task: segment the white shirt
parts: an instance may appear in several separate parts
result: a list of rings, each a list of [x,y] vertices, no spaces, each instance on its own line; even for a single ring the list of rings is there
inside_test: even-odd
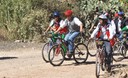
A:
[[[116,33],[116,26],[114,20],[112,20],[111,23],[112,28],[115,32],[113,33]],[[118,23],[118,29],[120,33],[121,31],[121,20],[117,19],[119,20]]]
[[[51,21],[49,25],[50,27],[54,26],[55,22],[55,19],[51,20]],[[62,19],[59,23],[60,26],[63,22],[63,21]]]
[[[100,25],[100,24],[99,22],[96,28],[91,35],[91,38],[95,38],[100,28],[101,28],[101,32],[102,32],[103,39],[108,39],[108,37],[106,33],[106,28]],[[113,29],[111,24],[110,23],[108,29],[110,34],[109,39],[112,39],[115,34],[115,30]]]
[[[75,24],[79,26],[83,24],[82,23],[77,17],[73,17],[75,18],[71,21],[70,21],[67,19],[66,18],[62,24],[60,24],[60,27],[64,28],[64,27],[69,25],[70,22],[74,21]]]

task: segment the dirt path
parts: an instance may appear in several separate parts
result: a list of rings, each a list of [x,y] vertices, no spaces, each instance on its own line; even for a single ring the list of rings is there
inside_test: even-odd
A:
[[[21,46],[17,48],[12,47],[12,49],[5,50],[1,48],[2,51],[0,51],[0,78],[95,78],[95,57],[89,57],[86,64],[76,65],[74,60],[66,61],[60,66],[58,67],[54,67],[48,63],[46,63],[42,60],[41,51],[41,44],[31,44],[31,46],[27,44],[27,47],[26,44],[19,45]],[[114,63],[117,68],[116,69],[117,72],[121,66],[126,68],[128,63],[127,64],[128,59],[126,59],[121,62],[115,63]],[[105,78],[104,75],[105,75],[103,71],[102,74],[101,78]],[[113,77],[112,76],[108,78],[110,78],[119,78],[114,75]],[[18,46],[19,44],[17,44],[13,46]]]

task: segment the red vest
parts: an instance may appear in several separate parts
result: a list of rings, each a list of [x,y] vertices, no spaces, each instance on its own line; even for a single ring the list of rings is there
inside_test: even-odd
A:
[[[101,26],[96,36],[96,38],[99,38],[102,34],[101,29],[102,29]],[[110,41],[111,46],[113,46],[115,43],[115,37],[113,37]],[[105,27],[106,31],[106,36],[107,34],[108,38],[110,37],[110,33],[108,29],[107,30],[108,26]]]
[[[58,32],[61,34],[66,33],[68,31],[67,26],[63,28]],[[55,22],[55,24],[54,24],[56,31],[58,29],[60,25],[59,22]]]

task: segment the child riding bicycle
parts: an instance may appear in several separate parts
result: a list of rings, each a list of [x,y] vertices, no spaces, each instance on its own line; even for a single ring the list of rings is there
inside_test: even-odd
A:
[[[58,29],[55,33],[56,33],[60,30],[65,27],[68,27],[68,31],[69,31],[67,35],[66,33],[65,39],[64,39],[67,43],[69,51],[67,55],[70,57],[68,58],[71,58],[73,53],[74,46],[74,42],[73,42],[75,39],[79,34],[79,33],[83,31],[83,25],[81,21],[76,17],[75,17],[71,14],[73,14],[73,11],[71,10],[66,10],[64,13],[64,14],[66,17],[66,18],[63,23],[62,23]]]
[[[114,35],[114,30],[112,28],[111,24],[110,24],[106,21],[108,20],[106,16],[102,14],[102,15],[99,16],[99,23],[96,28],[91,35],[90,39],[95,38],[99,38],[105,40],[104,43],[105,48],[106,52],[106,56],[104,56],[108,59],[106,61],[108,65],[110,65],[111,62],[112,50],[113,41],[112,41],[115,34]],[[109,71],[111,68],[108,68]],[[111,66],[107,66],[109,67]]]
[[[60,14],[58,11],[56,11],[53,13],[53,17],[54,17],[51,21],[48,27],[44,33],[45,35],[50,29],[51,31],[51,33],[54,33],[59,27],[61,23],[62,25],[63,20],[61,19]],[[67,27],[65,27],[58,32],[60,34],[66,34],[67,32]],[[55,42],[57,41],[53,39],[56,39],[53,37],[57,37],[58,35],[59,34],[51,34],[54,36],[52,36],[53,38],[52,38],[54,42]]]

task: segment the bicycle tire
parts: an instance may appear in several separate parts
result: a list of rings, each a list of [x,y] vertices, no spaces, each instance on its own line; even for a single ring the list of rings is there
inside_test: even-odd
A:
[[[127,49],[126,49],[125,45],[122,45],[120,49],[121,49],[121,55],[125,58],[127,53]]]
[[[99,56],[99,52],[97,52],[96,55],[96,68],[95,75],[96,73],[96,78],[99,78],[100,74],[100,61]]]
[[[45,43],[42,49],[42,57],[43,59],[46,63],[49,62],[48,55],[48,51],[49,53],[50,47],[49,42]]]
[[[97,48],[96,45],[95,40],[89,40],[87,43],[87,47],[89,51],[89,55],[92,56],[96,56],[97,51],[96,53]],[[94,49],[96,50],[91,50]]]
[[[124,58],[121,53],[120,51],[121,45],[120,47],[120,43],[116,43],[113,47],[112,57],[115,62],[118,62],[123,60]]]
[[[65,54],[64,54],[64,51],[63,48],[61,47],[61,45],[54,45],[54,46],[52,46],[52,48],[49,50],[48,58],[49,58],[49,61],[51,65],[53,65],[53,66],[60,66],[64,62]],[[59,55],[61,55],[59,56]],[[56,57],[56,56],[58,56]],[[57,59],[55,60],[55,59]],[[58,59],[60,59],[58,60]],[[61,56],[61,57],[60,57]]]
[[[86,62],[86,61],[88,57],[88,49],[86,45],[82,43],[78,43],[75,47],[74,50],[73,57],[76,63],[78,63],[78,64]]]

